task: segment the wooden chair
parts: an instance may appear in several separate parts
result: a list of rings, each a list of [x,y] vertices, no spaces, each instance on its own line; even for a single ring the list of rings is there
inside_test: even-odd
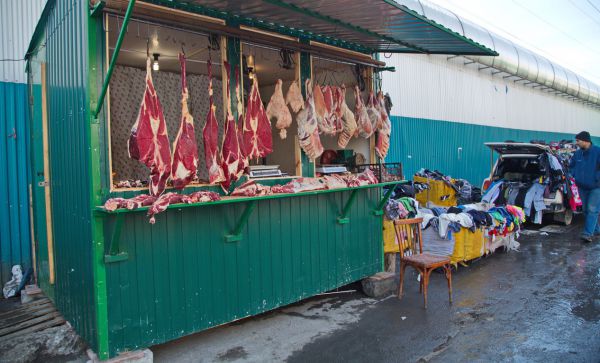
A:
[[[410,265],[420,273],[420,291],[424,296],[424,303],[426,309],[427,307],[427,295],[429,279],[431,272],[439,267],[444,269],[449,292],[449,300],[452,304],[452,287],[450,258],[446,256],[440,256],[427,253],[423,253],[423,244],[421,230],[422,217],[413,219],[401,219],[393,221],[396,235],[398,242],[401,259],[400,264],[400,280],[398,294],[398,298],[401,299],[403,294],[403,282],[406,267]]]

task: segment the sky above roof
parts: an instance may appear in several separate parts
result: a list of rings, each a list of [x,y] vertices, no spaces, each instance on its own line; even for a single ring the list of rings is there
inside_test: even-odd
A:
[[[556,63],[565,67],[595,83],[600,86],[600,0],[427,0],[449,10],[456,14],[541,55]]]

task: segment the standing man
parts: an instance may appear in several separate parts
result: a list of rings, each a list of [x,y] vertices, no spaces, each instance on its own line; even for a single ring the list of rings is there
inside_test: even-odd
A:
[[[576,143],[579,148],[574,154],[570,163],[570,173],[574,177],[583,204],[582,208],[584,213],[585,221],[584,229],[581,235],[581,239],[586,242],[592,242],[592,237],[600,235],[600,227],[598,224],[598,218],[600,210],[600,147],[596,146],[592,144],[590,135],[588,131],[583,131],[576,135]]]

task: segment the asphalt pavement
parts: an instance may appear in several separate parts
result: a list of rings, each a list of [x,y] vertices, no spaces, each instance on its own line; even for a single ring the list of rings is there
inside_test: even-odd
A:
[[[368,298],[358,290],[319,296],[259,316],[246,319],[151,348],[156,362],[264,362],[277,361],[300,362],[454,362],[458,361],[479,362],[502,361],[545,362],[600,362],[600,242],[585,244],[578,239],[580,221],[569,227],[551,226],[548,233],[538,226],[527,226],[528,233],[517,240],[521,243],[519,251],[498,251],[490,256],[471,262],[468,267],[459,266],[453,273],[454,303],[449,305],[446,282],[442,274],[432,274],[429,291],[428,309],[424,309],[415,274],[411,269],[405,281],[405,296],[400,300],[393,296],[381,299]]]

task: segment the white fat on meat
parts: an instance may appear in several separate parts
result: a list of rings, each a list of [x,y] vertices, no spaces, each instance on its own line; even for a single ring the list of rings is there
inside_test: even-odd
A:
[[[287,92],[285,100],[288,105],[290,106],[291,110],[295,113],[299,112],[304,106],[304,101],[298,81],[294,80],[290,86]]]
[[[307,79],[305,84],[307,93],[304,109],[299,112],[297,116],[298,128],[298,137],[300,146],[310,160],[315,160],[323,153],[324,149],[321,143],[319,133],[314,100],[312,93],[312,88],[310,79]]]
[[[276,123],[276,128],[280,130],[279,134],[281,139],[285,139],[287,136],[286,128],[290,127],[292,122],[292,117],[290,112],[286,104],[285,100],[283,96],[282,85],[283,83],[281,79],[278,79],[275,88],[274,92],[267,107],[266,112],[267,116],[270,120],[275,119]]]

